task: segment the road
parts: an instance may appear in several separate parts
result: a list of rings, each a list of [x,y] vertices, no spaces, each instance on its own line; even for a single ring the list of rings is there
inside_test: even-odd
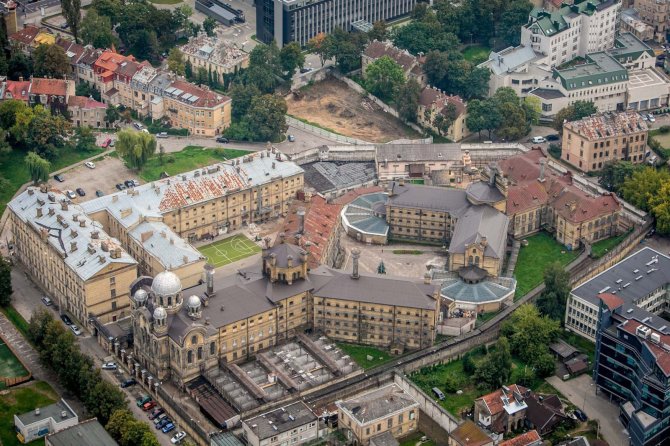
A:
[[[585,412],[589,418],[598,420],[600,425],[600,431],[605,440],[612,446],[628,446],[628,435],[626,430],[619,420],[619,410],[618,405],[612,403],[605,397],[596,393],[596,387],[589,375],[582,375],[568,381],[564,381],[554,375],[546,380],[560,392],[574,405]]]

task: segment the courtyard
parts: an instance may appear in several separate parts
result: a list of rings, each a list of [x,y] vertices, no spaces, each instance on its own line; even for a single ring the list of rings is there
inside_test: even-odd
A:
[[[216,268],[233,263],[248,257],[261,251],[261,248],[255,243],[242,234],[236,234],[234,236],[217,241],[211,244],[199,247],[198,249],[203,255],[207,257],[207,261]]]
[[[16,378],[28,375],[28,372],[7,345],[3,338],[0,338],[0,389],[4,389],[5,385],[1,378]]]

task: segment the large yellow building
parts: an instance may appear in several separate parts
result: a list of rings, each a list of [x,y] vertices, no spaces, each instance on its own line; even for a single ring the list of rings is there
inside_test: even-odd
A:
[[[319,329],[333,339],[389,347],[397,351],[433,345],[438,307],[437,290],[433,285],[392,278],[359,275],[356,257],[352,275],[324,267],[308,270],[308,253],[295,245],[281,243],[272,248],[264,249],[261,268],[244,271],[234,275],[215,278],[214,271],[209,265],[205,267],[205,283],[183,290],[180,279],[172,272],[161,272],[153,278],[141,278],[132,285],[133,303],[134,360],[159,380],[170,379],[181,385],[218,366],[219,361],[234,362],[243,361],[284,340],[294,338],[307,328]]]
[[[121,246],[118,240],[112,238],[87,216],[81,207],[73,204],[60,192],[43,185],[38,188],[31,186],[8,204],[13,231],[16,255],[37,282],[45,289],[62,311],[67,311],[84,324],[93,316],[104,324],[130,315],[129,287],[137,277],[137,263]]]

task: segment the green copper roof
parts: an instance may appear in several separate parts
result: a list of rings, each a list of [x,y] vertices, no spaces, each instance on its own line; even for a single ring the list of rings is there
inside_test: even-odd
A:
[[[568,28],[568,24],[565,18],[569,16],[575,16],[579,14],[591,15],[595,12],[606,8],[618,2],[620,0],[575,0],[573,5],[563,3],[557,11],[550,12],[542,8],[534,8],[530,14],[530,23],[526,26],[530,28],[537,27],[546,35],[551,36]]]
[[[635,60],[639,58],[645,52],[652,57],[655,56],[654,51],[645,43],[640,40],[634,35],[630,33],[623,33],[615,39],[615,47],[607,52],[619,61],[624,61],[629,58]]]
[[[561,70],[554,70],[553,77],[559,80],[566,90],[575,90],[585,88],[592,86],[604,85],[626,81],[628,78],[627,69],[619,63],[615,58],[604,52],[600,52],[590,54],[586,56],[587,63]]]

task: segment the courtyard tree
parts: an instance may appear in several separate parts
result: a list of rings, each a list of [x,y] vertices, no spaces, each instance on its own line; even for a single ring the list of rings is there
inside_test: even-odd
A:
[[[96,48],[110,48],[114,45],[116,45],[118,40],[112,31],[113,28],[110,17],[98,14],[97,10],[91,7],[86,13],[81,23],[81,39],[84,44],[89,44]]]
[[[395,103],[400,118],[409,122],[416,122],[420,95],[421,91],[421,87],[415,79],[409,79],[409,80],[397,88],[395,95]]]
[[[651,208],[650,204],[652,199],[660,190],[662,185],[670,182],[670,173],[666,170],[657,170],[651,167],[647,167],[633,173],[631,177],[625,180],[621,189],[624,199],[631,204],[645,211],[649,211]]]
[[[119,111],[114,105],[108,104],[107,108],[105,112],[105,118],[104,118],[108,125],[108,127],[113,125],[118,121],[121,119],[121,115]]]
[[[34,67],[34,76],[39,77],[62,78],[70,73],[71,69],[70,63],[64,50],[61,46],[54,44],[41,44],[33,51]]]
[[[561,132],[563,127],[563,123],[578,120],[591,115],[597,112],[597,109],[593,102],[578,100],[572,104],[560,110],[554,118],[552,126],[558,131]]]
[[[63,14],[76,42],[78,42],[79,36],[79,32],[81,20],[81,0],[61,0]]]
[[[203,22],[202,26],[207,36],[212,37],[215,35],[215,29],[217,25],[217,21],[211,17],[207,17]]]
[[[7,75],[10,80],[18,81],[20,78],[29,79],[33,72],[33,60],[20,51],[11,51],[8,63]]]
[[[388,40],[389,32],[387,24],[384,20],[374,22],[372,29],[368,33],[368,39],[371,41],[377,40],[382,41]]]
[[[512,352],[522,360],[528,363],[532,363],[536,356],[547,350],[549,344],[558,336],[559,330],[559,322],[546,316],[542,316],[536,306],[532,304],[524,304],[517,309],[501,327],[501,334],[509,339]]]
[[[117,134],[118,138],[116,144],[116,150],[119,155],[123,157],[130,167],[139,170],[143,167],[151,156],[155,153],[157,146],[156,140],[154,136],[147,133],[124,129]]]
[[[484,101],[478,100],[472,100],[468,105],[468,113],[466,117],[466,125],[468,129],[472,132],[477,132],[480,140],[481,140],[481,132],[486,129],[486,119],[487,109]]]
[[[433,125],[437,130],[439,135],[442,136],[447,135],[450,127],[451,127],[458,117],[458,110],[453,102],[448,102],[445,108],[439,112],[437,114],[433,120]]]
[[[256,97],[261,96],[260,90],[254,85],[234,84],[230,90],[230,95],[233,104],[232,111],[232,117],[234,120],[238,120],[245,116],[251,106],[252,100]]]
[[[300,46],[297,42],[291,42],[283,47],[282,48],[279,53],[279,61],[283,72],[285,73],[284,78],[287,80],[292,78],[298,68],[302,68],[305,62],[305,57]]]
[[[97,148],[96,143],[96,137],[91,127],[87,126],[82,126],[80,127],[76,127],[75,132],[75,147],[77,151],[92,151]]]
[[[651,198],[650,205],[651,210],[656,220],[656,228],[659,233],[664,234],[670,234],[670,181],[664,181],[657,193]]]
[[[0,306],[5,307],[9,305],[11,300],[11,296],[13,292],[11,276],[11,265],[7,259],[0,257]]]
[[[510,377],[512,368],[512,360],[509,341],[504,336],[499,338],[494,347],[493,351],[488,354],[478,365],[474,373],[474,378],[480,387],[487,389],[499,388],[507,383]]]
[[[287,105],[283,97],[275,95],[266,94],[252,99],[246,119],[248,120],[249,125],[249,129],[257,141],[276,141],[287,131],[288,127],[286,120]]]
[[[366,88],[374,95],[385,101],[392,99],[397,90],[405,81],[404,73],[400,65],[388,56],[383,56],[369,64],[366,68],[364,75]]]
[[[537,306],[541,314],[558,321],[562,321],[565,314],[565,309],[568,297],[571,289],[570,284],[570,275],[559,262],[553,262],[547,268],[544,273],[544,280],[545,288],[537,302]]]
[[[31,179],[36,186],[39,182],[44,182],[48,180],[51,163],[47,160],[41,157],[37,153],[30,151],[24,159],[25,164],[28,169]]]
[[[321,65],[323,65],[328,54],[328,50],[327,46],[328,42],[327,37],[325,33],[319,33],[312,38],[308,41],[307,48],[310,53],[318,55],[320,59]]]

